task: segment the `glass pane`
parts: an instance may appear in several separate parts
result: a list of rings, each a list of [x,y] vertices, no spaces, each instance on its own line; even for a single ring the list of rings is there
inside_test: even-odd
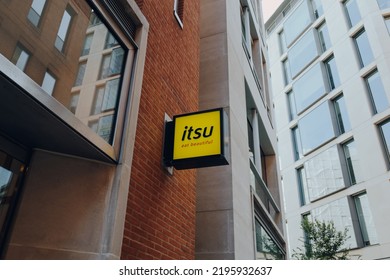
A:
[[[343,96],[341,94],[341,96],[334,100],[333,102],[337,121],[339,132],[341,134],[345,133],[345,132],[350,130],[351,128],[349,121],[348,113],[346,107],[345,101]]]
[[[335,137],[335,133],[333,127],[332,119],[328,103],[324,102],[312,111],[305,116],[298,122],[298,126],[299,126],[302,144],[302,150],[304,155],[317,148]]]
[[[310,202],[309,196],[308,192],[307,181],[306,173],[304,168],[301,168],[297,170],[298,182],[299,192],[300,196],[301,206],[302,206]]]
[[[321,66],[320,64],[317,64],[307,72],[298,80],[293,84],[293,91],[295,92],[295,96],[297,111],[298,114],[310,106],[316,101],[323,96],[326,92]]]
[[[292,77],[294,77],[300,72],[311,62],[319,55],[317,48],[317,46],[314,35],[314,30],[311,30],[301,37],[299,41],[289,50],[288,55],[290,63],[291,73]]]
[[[366,81],[371,98],[374,108],[375,113],[379,113],[383,111],[389,107],[388,99],[387,99],[385,90],[381,81],[381,79],[378,71],[376,71],[368,77],[367,76]]]
[[[335,60],[336,59],[332,56],[331,58],[326,61],[325,62],[325,67],[327,72],[329,85],[329,88],[332,90],[339,86],[340,84],[340,80],[339,78]]]
[[[378,242],[378,237],[376,233],[376,230],[371,212],[368,200],[367,194],[364,193],[355,197],[354,196],[355,205],[358,217],[360,227],[364,244],[364,245],[368,245],[377,244]]]
[[[46,72],[44,78],[42,85],[42,89],[46,91],[50,96],[51,94],[52,96],[56,81],[56,80],[50,73]]]
[[[289,115],[290,121],[296,118],[297,116],[296,106],[295,101],[294,93],[295,92],[291,91],[287,93],[287,99],[288,103]]]
[[[353,248],[357,247],[357,243],[350,210],[349,207],[348,200],[346,197],[341,199],[337,200],[323,206],[313,209],[311,213],[313,220],[316,219],[322,221],[333,221],[336,229],[343,232],[346,227],[348,230],[348,236],[351,236],[347,240],[344,248]]]
[[[284,259],[284,257],[283,253],[279,247],[276,243],[271,237],[264,229],[261,224],[257,219],[255,219],[256,249],[257,253],[259,254],[258,257],[260,259],[264,259],[271,260],[269,259],[278,260]]]
[[[349,175],[350,184],[353,185],[362,181],[361,176],[360,164],[359,162],[358,153],[354,141],[351,141],[343,145],[344,153],[347,166],[348,175]]]
[[[283,61],[283,69],[284,73],[285,85],[288,85],[292,80],[290,69],[290,67],[288,59],[287,59]]]
[[[338,152],[337,146],[333,146],[317,155],[306,162],[305,161],[304,167],[306,174],[308,194],[310,201],[312,201],[319,198],[336,191],[344,187],[344,182],[340,160]]]
[[[380,125],[380,129],[381,129],[382,136],[385,146],[387,154],[388,160],[390,160],[390,120],[387,120],[386,122]]]
[[[281,52],[281,54],[285,53],[287,51],[287,47],[286,42],[284,31],[282,30],[279,34],[279,41]]]
[[[344,4],[346,9],[350,25],[350,27],[351,27],[355,25],[361,20],[361,16],[357,4],[356,0],[349,0]]]
[[[29,55],[20,45],[17,45],[15,51],[11,60],[17,67],[23,71],[24,71],[28,61]]]
[[[312,21],[310,12],[307,1],[303,1],[300,5],[290,16],[284,23],[283,27],[285,34],[286,42],[288,46],[310,25]]]
[[[294,156],[295,160],[298,160],[303,157],[302,146],[301,139],[298,127],[294,127],[293,129],[292,127],[292,133],[294,149]]]
[[[382,9],[390,8],[390,0],[377,0],[379,8]]]
[[[316,19],[323,15],[324,11],[323,13],[322,3],[321,5],[321,0],[311,0],[312,9],[313,9],[314,16]]]
[[[367,35],[364,29],[354,38],[356,44],[361,64],[361,68],[362,67],[366,66],[372,62],[374,58],[373,55],[368,39]]]
[[[82,84],[84,77],[86,69],[87,62],[85,61],[80,63],[76,79],[75,81],[75,85],[73,86],[78,86],[82,85]]]
[[[326,23],[324,23],[317,29],[318,31],[318,33],[320,41],[321,48],[323,52],[324,52],[331,47],[331,44],[328,29]]]
[[[390,17],[386,17],[388,18],[385,18],[385,22],[387,29],[390,35]]]
[[[87,34],[85,38],[84,43],[83,49],[81,55],[81,56],[88,55],[90,51],[91,45],[92,45],[93,33],[89,33],[91,34]]]
[[[36,26],[38,26],[39,22],[46,0],[34,0],[32,3],[27,17],[30,21],[32,23]]]

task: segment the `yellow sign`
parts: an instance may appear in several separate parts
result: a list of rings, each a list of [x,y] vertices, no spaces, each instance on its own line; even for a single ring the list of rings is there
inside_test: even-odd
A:
[[[214,111],[209,111],[179,116],[176,116],[174,122],[174,137],[173,160],[177,160],[209,156],[218,155],[222,153],[222,147],[221,128],[222,130],[221,122],[221,110]]]

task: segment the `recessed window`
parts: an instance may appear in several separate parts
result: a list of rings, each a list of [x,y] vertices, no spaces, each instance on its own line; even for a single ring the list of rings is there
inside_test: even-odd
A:
[[[175,0],[174,3],[174,15],[176,19],[181,27],[182,28],[183,28],[183,24],[184,8],[184,0]]]
[[[361,181],[360,175],[361,177],[360,165],[357,151],[354,140],[352,140],[344,144],[343,143],[343,148],[345,159],[346,161],[350,184],[353,185]]]
[[[56,78],[51,74],[52,73],[46,72],[42,83],[42,89],[48,93],[50,95],[54,94],[53,93],[56,82]]]
[[[298,189],[300,196],[300,200],[301,206],[305,205],[310,202],[309,195],[308,196],[307,182],[306,175],[304,167],[300,167],[302,168],[297,169]]]
[[[87,61],[82,61],[84,62],[80,62],[77,75],[76,78],[74,86],[78,86],[82,85],[82,84],[84,77],[86,69]]]
[[[289,91],[287,94],[287,98],[289,113],[289,117],[290,121],[296,118],[297,116],[296,106],[295,101],[294,93],[293,91]]]
[[[388,163],[390,163],[390,119],[387,119],[386,121],[378,125],[380,129],[382,140],[383,143],[385,148],[387,159]]]
[[[336,117],[339,134],[342,134],[350,130],[351,128],[345,102],[344,97],[342,94],[335,99],[333,100],[333,104]]]
[[[82,51],[81,56],[88,55],[90,51],[91,46],[93,37],[93,33],[88,33],[90,34],[87,34],[84,40],[84,43]]]
[[[43,11],[46,1],[47,0],[33,0],[27,17],[31,23],[37,27],[38,27]]]
[[[22,45],[18,44],[17,45],[11,60],[12,64],[13,62],[20,70],[24,71],[28,61],[30,55],[28,52]]]
[[[380,9],[385,9],[390,8],[390,1],[388,0],[377,0],[378,5]]]
[[[382,83],[381,78],[378,71],[376,70],[373,72],[368,76],[365,79],[368,90],[373,107],[375,113],[379,113],[385,110],[389,107],[389,105],[385,90]]]
[[[114,76],[120,74],[122,67],[124,56],[124,52],[123,48],[119,47],[114,49],[113,50],[110,54],[107,54],[102,57],[102,61],[100,70],[99,79],[103,79]]]
[[[294,154],[294,159],[297,160],[298,160],[303,157],[302,146],[300,134],[298,126],[295,126],[295,127],[291,129],[292,135],[293,144]]]
[[[328,29],[326,24],[325,22],[321,24],[317,29],[318,34],[321,48],[322,52],[324,52],[330,48],[331,46],[331,44]]]
[[[376,229],[372,215],[367,195],[366,193],[362,193],[357,195],[353,197],[357,215],[361,234],[363,243],[363,246],[367,246],[378,243],[378,237],[376,231]]]
[[[383,20],[385,20],[385,22],[389,35],[390,33],[390,17],[387,17]]]
[[[359,9],[356,0],[348,0],[344,2],[344,6],[346,11],[349,24],[350,27],[352,27],[356,25],[361,19],[361,17]]]
[[[284,54],[287,50],[286,40],[284,30],[282,30],[279,34],[279,42],[280,50],[281,54]]]
[[[364,29],[363,29],[359,32],[353,37],[359,57],[361,67],[365,67],[366,66],[372,62],[374,58],[369,42],[367,35]]]
[[[324,63],[327,74],[328,80],[329,89],[332,90],[339,86],[340,84],[340,80],[338,74],[336,63],[334,56],[333,55],[327,59]]]
[[[73,10],[69,5],[64,12],[61,21],[57,34],[57,36],[55,42],[55,46],[60,52],[64,52],[64,48],[65,42],[70,26],[73,15],[75,14]]]
[[[310,0],[314,16],[315,20],[316,19],[323,15],[324,12],[323,9],[321,2],[321,0]]]
[[[290,60],[286,59],[282,62],[284,78],[285,85],[288,85],[292,80],[289,61]]]

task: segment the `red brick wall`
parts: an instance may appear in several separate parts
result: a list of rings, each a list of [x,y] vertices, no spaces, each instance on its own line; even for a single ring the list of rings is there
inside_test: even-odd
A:
[[[200,5],[198,0],[184,1],[184,29],[180,28],[173,14],[174,0],[143,0],[142,5],[142,10],[150,25],[142,92],[139,114],[127,209],[121,259],[193,259],[195,246],[195,188],[196,170],[173,171],[175,175],[171,176],[162,168],[161,161],[164,115],[165,111],[169,116],[198,110],[199,70],[199,17]]]

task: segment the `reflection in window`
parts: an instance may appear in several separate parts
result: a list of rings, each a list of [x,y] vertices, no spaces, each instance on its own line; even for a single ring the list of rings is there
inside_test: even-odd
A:
[[[347,15],[348,20],[350,27],[352,27],[356,25],[361,19],[361,17],[357,3],[357,1],[355,0],[347,0],[344,4]]]
[[[183,28],[183,24],[184,6],[184,0],[175,0],[174,3],[174,13],[175,17],[177,20],[180,26]]]
[[[373,107],[375,113],[379,113],[383,111],[389,107],[388,99],[387,99],[385,90],[382,83],[379,73],[376,69],[375,71],[365,78],[366,84],[369,92]]]
[[[342,134],[350,130],[351,128],[345,102],[344,97],[342,94],[335,99],[333,100],[333,104],[336,117],[339,134]]]
[[[323,15],[324,12],[323,9],[321,2],[321,0],[310,0],[314,16],[315,19],[316,17],[316,19]]]
[[[385,147],[388,162],[390,163],[390,119],[389,119],[384,122],[380,124],[379,125],[380,130],[382,138],[383,143]]]
[[[255,222],[256,245],[256,250],[258,254],[258,258],[260,259],[275,260],[280,260],[284,259],[284,255],[282,251],[275,241],[272,238],[266,231],[263,227],[258,219],[256,217]]]
[[[73,14],[74,14],[73,10],[68,6],[64,12],[57,34],[57,36],[55,42],[55,47],[61,52],[65,51],[64,50],[64,45],[68,32],[72,18]]]
[[[363,29],[353,38],[358,52],[361,67],[365,67],[366,66],[372,62],[374,58],[373,55],[368,39],[367,35],[364,29]]]
[[[86,69],[87,61],[84,61],[79,64],[78,72],[76,77],[75,84],[74,86],[78,86],[82,85],[82,84],[84,77]]]
[[[288,59],[285,59],[282,63],[283,68],[284,78],[285,85],[288,85],[292,80],[290,69],[290,67]]]
[[[327,74],[329,86],[330,90],[332,90],[339,86],[340,84],[340,80],[339,78],[335,60],[334,56],[332,55],[331,57],[327,59],[324,63]]]
[[[72,93],[69,105],[69,110],[73,113],[75,114],[77,107],[79,99],[80,93],[78,92],[74,92],[76,93]]]
[[[357,242],[356,238],[350,209],[349,208],[348,197],[343,198],[339,199],[323,206],[316,208],[311,211],[311,216],[313,220],[316,219],[320,221],[328,222],[333,221],[336,229],[343,232],[346,227],[348,230],[348,234],[350,237],[344,245],[344,248],[357,248]]]
[[[367,194],[363,193],[358,195],[354,196],[354,201],[357,214],[361,233],[363,241],[363,245],[366,246],[378,243],[378,237],[376,233],[376,230],[369,204]]]
[[[388,0],[377,0],[379,8],[381,9],[385,9],[390,8],[390,1]]]
[[[324,102],[309,113],[299,120],[298,124],[301,138],[303,154],[306,154],[324,144],[335,137],[335,133],[333,127],[332,118],[329,106],[327,102]]]
[[[46,72],[42,83],[42,89],[48,93],[50,95],[54,94],[53,93],[56,81],[56,79],[53,75],[48,72]]]
[[[291,129],[292,133],[293,144],[294,152],[294,156],[295,160],[298,160],[303,157],[302,146],[301,139],[298,126],[295,126],[295,127]]]
[[[305,171],[304,167],[302,167],[298,169],[297,170],[298,186],[300,197],[301,206],[302,206],[310,202],[309,195],[308,196],[307,180]]]
[[[46,0],[33,0],[27,17],[31,23],[37,27],[38,27],[42,14],[45,4]]]
[[[318,63],[304,74],[301,78],[295,82],[293,86],[293,90],[295,93],[296,105],[298,114],[310,106],[316,101],[323,96],[326,92],[322,71],[321,64]]]
[[[342,169],[338,152],[337,146],[333,146],[317,155],[304,163],[304,168],[306,175],[306,182],[302,185],[307,186],[307,191],[310,201],[312,201],[336,191],[344,187],[344,181],[343,176]]]
[[[118,43],[115,37],[109,32],[107,34],[104,48],[107,49],[112,48],[118,45]]]
[[[345,159],[346,161],[350,184],[353,185],[361,181],[360,175],[361,175],[360,167],[357,150],[355,144],[356,143],[352,140],[344,144],[343,143],[343,148]]]
[[[93,33],[88,33],[90,34],[87,34],[84,40],[83,50],[82,51],[81,56],[88,55],[90,51],[91,46],[93,37]]]
[[[22,46],[19,44],[17,44],[14,53],[12,57],[11,62],[15,64],[20,70],[24,71],[28,61],[30,55],[26,49]]]
[[[296,106],[295,101],[294,93],[293,91],[289,91],[287,94],[287,98],[289,113],[289,117],[290,121],[296,118],[297,116]]]
[[[288,55],[290,63],[291,73],[292,77],[295,77],[300,72],[311,62],[319,55],[317,48],[317,43],[316,45],[314,30],[312,30],[303,35],[299,40],[294,46],[289,49]]]
[[[116,48],[109,54],[107,54],[103,56],[100,70],[99,79],[103,79],[117,75],[121,73],[124,55],[124,51],[123,48],[119,47],[120,48]]]
[[[307,1],[303,1],[297,9],[291,14],[289,18],[287,18],[283,25],[283,29],[285,33],[285,35],[287,46],[291,45],[291,44],[305,29],[311,24],[312,20],[310,11],[308,5]]]
[[[317,29],[318,34],[321,48],[322,52],[324,52],[331,47],[331,44],[328,29],[326,24],[325,22],[321,24]]]

